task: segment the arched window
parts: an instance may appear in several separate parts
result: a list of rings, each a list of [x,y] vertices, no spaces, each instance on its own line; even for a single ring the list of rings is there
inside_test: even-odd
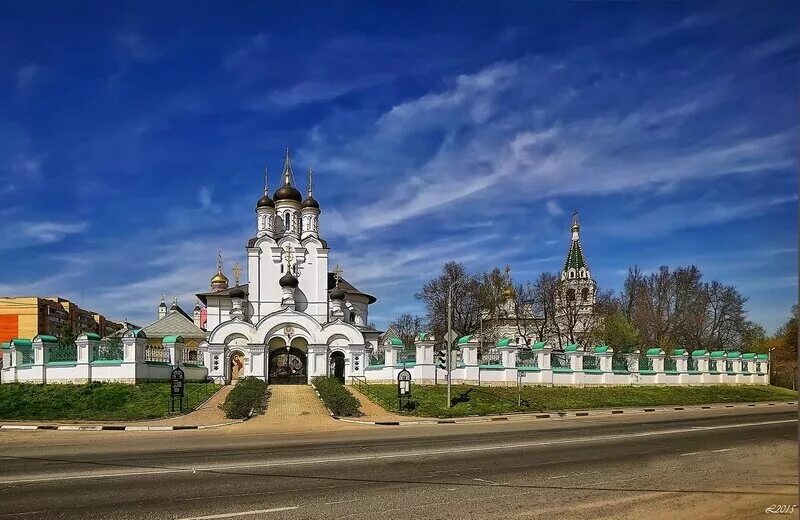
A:
[[[589,288],[583,288],[581,292],[582,294],[582,299],[584,302],[588,301],[589,297]]]
[[[567,292],[567,300],[570,302],[574,302],[576,299],[576,293],[575,289],[568,289]]]
[[[290,213],[287,211],[288,212],[284,213],[284,226],[286,231],[289,231],[290,229]]]
[[[575,277],[575,273],[574,271],[570,271],[569,275],[569,279],[570,277],[571,279]]]
[[[354,312],[350,312],[349,319],[350,317],[350,322],[355,322],[355,316],[356,316]]]

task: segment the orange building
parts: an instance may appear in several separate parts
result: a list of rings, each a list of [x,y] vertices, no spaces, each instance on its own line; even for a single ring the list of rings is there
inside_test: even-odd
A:
[[[75,332],[94,332],[104,337],[113,333],[122,328],[122,324],[111,321],[100,314],[83,309],[67,299],[55,297],[20,296],[22,297],[0,297],[0,342],[5,342],[15,338],[21,338],[30,339],[40,334],[55,335],[66,325],[70,324]]]

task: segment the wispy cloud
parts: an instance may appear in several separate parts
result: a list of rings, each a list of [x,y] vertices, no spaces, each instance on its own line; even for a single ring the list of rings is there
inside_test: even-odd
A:
[[[558,203],[553,200],[548,200],[545,205],[545,209],[549,215],[555,217],[563,215],[564,213],[563,209],[558,205]]]
[[[37,79],[41,78],[44,69],[40,65],[33,63],[28,63],[17,69],[16,76],[16,86],[18,91],[24,91],[34,83]]]
[[[114,40],[117,46],[123,53],[126,57],[135,62],[146,63],[150,62],[158,58],[159,53],[155,45],[148,41],[141,33],[133,31],[120,31],[115,36]]]
[[[530,59],[512,63],[499,63],[472,74],[459,76],[451,88],[396,105],[363,127],[367,129],[344,144],[329,137],[327,127],[314,128],[304,152],[328,171],[348,177],[390,165],[399,180],[390,190],[381,189],[377,200],[359,207],[349,221],[348,232],[361,233],[384,229],[424,215],[451,209],[457,203],[478,197],[492,187],[501,186],[505,204],[559,196],[584,196],[656,189],[662,185],[709,179],[722,176],[790,168],[793,164],[791,132],[746,135],[722,132],[713,137],[686,143],[676,128],[687,124],[715,107],[718,101],[711,97],[685,101],[680,93],[654,100],[632,112],[590,111],[577,115],[572,106],[614,88],[614,81],[595,92],[559,92],[551,98],[540,99],[543,92],[553,91],[552,84],[572,84],[575,80],[563,65]],[[437,145],[422,163],[409,161],[409,157],[420,157],[415,147],[420,135],[429,135]],[[489,209],[481,206],[471,206],[471,210]]]

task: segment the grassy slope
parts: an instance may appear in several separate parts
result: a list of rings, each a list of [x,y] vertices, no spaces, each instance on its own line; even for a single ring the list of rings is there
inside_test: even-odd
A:
[[[532,386],[524,387],[522,392],[523,406],[517,407],[517,389],[506,387],[482,387],[455,385],[452,389],[453,407],[448,410],[445,406],[446,400],[446,385],[430,386],[417,385],[412,388],[413,400],[418,404],[412,414],[421,416],[446,417],[554,410],[661,405],[687,405],[696,404],[797,399],[797,392],[773,386],[733,386],[715,385],[691,387],[645,386],[639,387],[589,387],[585,388]],[[375,402],[388,410],[395,411],[397,406],[396,385],[362,385],[361,390],[369,395]]]
[[[62,385],[6,384],[0,385],[0,419],[13,420],[136,420],[164,417],[168,414],[170,387],[168,383],[151,383],[135,385],[116,383],[93,383],[85,385]],[[194,383],[188,383],[185,388],[189,408],[195,407],[219,389],[219,385]]]

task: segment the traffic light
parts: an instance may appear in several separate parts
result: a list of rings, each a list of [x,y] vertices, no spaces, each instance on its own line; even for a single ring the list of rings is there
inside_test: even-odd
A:
[[[447,370],[447,349],[442,349],[437,351],[437,367],[442,369]]]

